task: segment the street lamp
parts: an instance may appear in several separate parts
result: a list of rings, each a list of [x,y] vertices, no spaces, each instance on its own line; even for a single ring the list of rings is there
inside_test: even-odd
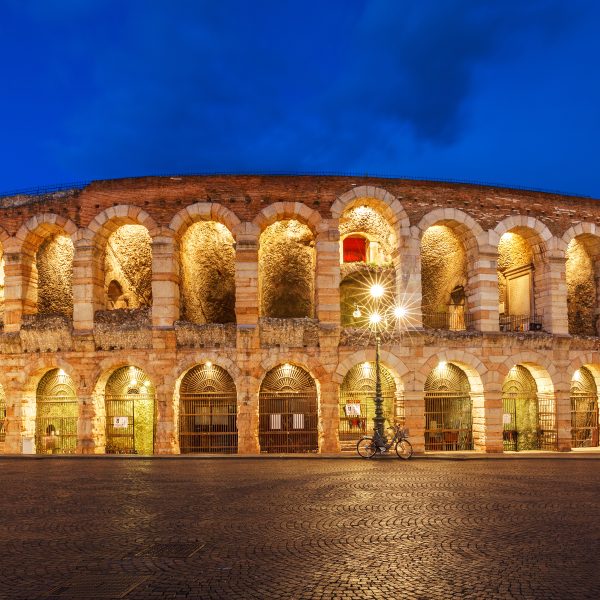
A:
[[[375,362],[375,396],[374,400],[375,410],[373,419],[376,442],[379,435],[381,440],[385,440],[384,431],[384,424],[383,401],[381,383],[380,349],[381,341],[381,333],[388,329],[388,320],[393,318],[400,324],[406,322],[409,312],[405,306],[397,305],[386,297],[386,289],[379,283],[374,283],[370,286],[365,308],[367,312],[366,319],[368,326],[375,334],[376,347]],[[363,316],[360,308],[357,303],[352,314],[355,319],[359,319]]]

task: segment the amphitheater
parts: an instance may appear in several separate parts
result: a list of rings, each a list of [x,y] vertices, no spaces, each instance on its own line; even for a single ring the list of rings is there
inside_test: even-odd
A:
[[[555,450],[598,446],[598,387],[600,383],[600,204],[593,199],[474,185],[361,177],[289,176],[184,176],[95,181],[78,189],[0,197],[1,273],[0,451],[9,454],[124,454],[341,452],[372,428],[376,343],[379,336],[382,391],[386,419],[406,425],[416,452]],[[375,310],[384,317],[377,333],[366,318]],[[376,301],[367,294],[373,284],[384,286],[384,297]]]

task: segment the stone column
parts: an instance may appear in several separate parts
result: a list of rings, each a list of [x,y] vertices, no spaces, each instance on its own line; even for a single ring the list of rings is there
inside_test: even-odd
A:
[[[91,391],[84,390],[79,392],[78,396],[79,406],[79,414],[77,428],[77,454],[103,454],[105,451],[105,422],[104,411],[97,405]]]
[[[91,241],[87,239],[80,239],[75,244],[73,264],[73,327],[76,332],[92,332],[94,325],[94,313],[105,308],[104,299],[103,264],[103,253],[92,245]]]
[[[413,328],[422,328],[422,299],[421,266],[419,229],[416,227],[411,227],[410,236],[404,239],[405,246],[400,250],[400,264],[396,271],[396,295],[398,303],[405,306],[409,312],[409,325]]]
[[[180,281],[179,266],[179,248],[174,233],[166,228],[162,228],[160,233],[152,239],[152,327],[157,328],[172,328],[175,320],[179,319],[180,307],[179,285]]]
[[[484,451],[487,453],[499,453],[503,452],[503,415],[502,390],[490,390],[486,389],[481,399],[483,414],[483,421],[481,431],[481,439],[480,443],[476,445],[475,449]]]
[[[479,331],[486,332],[499,332],[499,299],[497,265],[498,256],[497,247],[490,244],[480,249],[480,253],[473,267],[474,275],[470,278],[467,293],[467,308],[472,316],[474,328]]]
[[[251,223],[241,223],[236,232],[236,257],[235,274],[236,296],[236,318],[238,326],[257,326],[259,314],[259,284],[258,261],[258,243],[259,231],[257,227]]]
[[[24,254],[17,252],[7,252],[4,255],[5,264],[4,267],[5,276],[4,301],[4,332],[15,332],[19,331],[24,310],[23,301],[26,289],[24,284],[23,267]],[[32,266],[29,265],[29,272]]]
[[[425,421],[424,410],[425,406],[424,395],[423,391],[404,390],[404,397],[405,426],[409,431],[409,440],[413,447],[414,453],[423,453],[425,450],[425,441],[424,437]]]
[[[259,435],[259,413],[258,400],[260,381],[255,375],[260,353],[258,329],[255,324],[238,326],[237,337],[237,363],[241,374],[236,381],[238,404],[237,424],[238,434],[238,454],[260,454]]]
[[[555,334],[568,334],[568,319],[567,300],[566,279],[565,258],[563,253],[558,251],[548,252],[546,272],[547,287],[543,307],[543,326],[546,331]]]
[[[21,393],[17,390],[6,387],[5,390],[6,413],[5,432],[5,439],[4,454],[22,454],[22,440],[24,432],[33,436],[33,432],[27,428],[27,422],[22,418],[21,401]]]
[[[316,240],[316,284],[315,288],[316,296],[316,317],[321,324],[339,326],[340,322],[340,265],[339,242],[339,223],[337,219],[332,219],[328,221],[324,220],[320,225]]]
[[[558,437],[558,451],[565,452],[572,450],[571,423],[571,406],[570,389],[556,389],[555,394],[556,422]]]
[[[319,453],[336,453],[340,452],[339,433],[339,387],[337,383],[333,381],[332,374],[328,373],[320,377],[320,394],[319,415],[320,419],[319,428]]]
[[[154,454],[179,454],[180,451],[177,436],[177,429],[175,419],[176,412],[175,408],[173,391],[174,387],[173,382],[164,382],[155,387],[156,417],[156,426],[154,444]]]

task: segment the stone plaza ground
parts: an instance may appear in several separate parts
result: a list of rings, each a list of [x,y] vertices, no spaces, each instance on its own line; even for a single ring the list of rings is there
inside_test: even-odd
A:
[[[573,456],[567,458],[452,460],[347,459],[237,458],[220,459],[2,458],[0,597],[9,599],[180,598],[271,598],[294,599],[349,598],[600,598],[600,460]]]

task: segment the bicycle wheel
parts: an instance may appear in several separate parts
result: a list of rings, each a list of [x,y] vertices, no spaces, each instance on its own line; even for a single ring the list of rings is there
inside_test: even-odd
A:
[[[357,446],[357,451],[360,456],[364,458],[371,458],[375,454],[376,450],[375,446],[371,437],[365,437],[358,441]]]
[[[396,445],[396,452],[399,458],[407,460],[412,456],[413,452],[412,446],[408,440],[402,438]]]

